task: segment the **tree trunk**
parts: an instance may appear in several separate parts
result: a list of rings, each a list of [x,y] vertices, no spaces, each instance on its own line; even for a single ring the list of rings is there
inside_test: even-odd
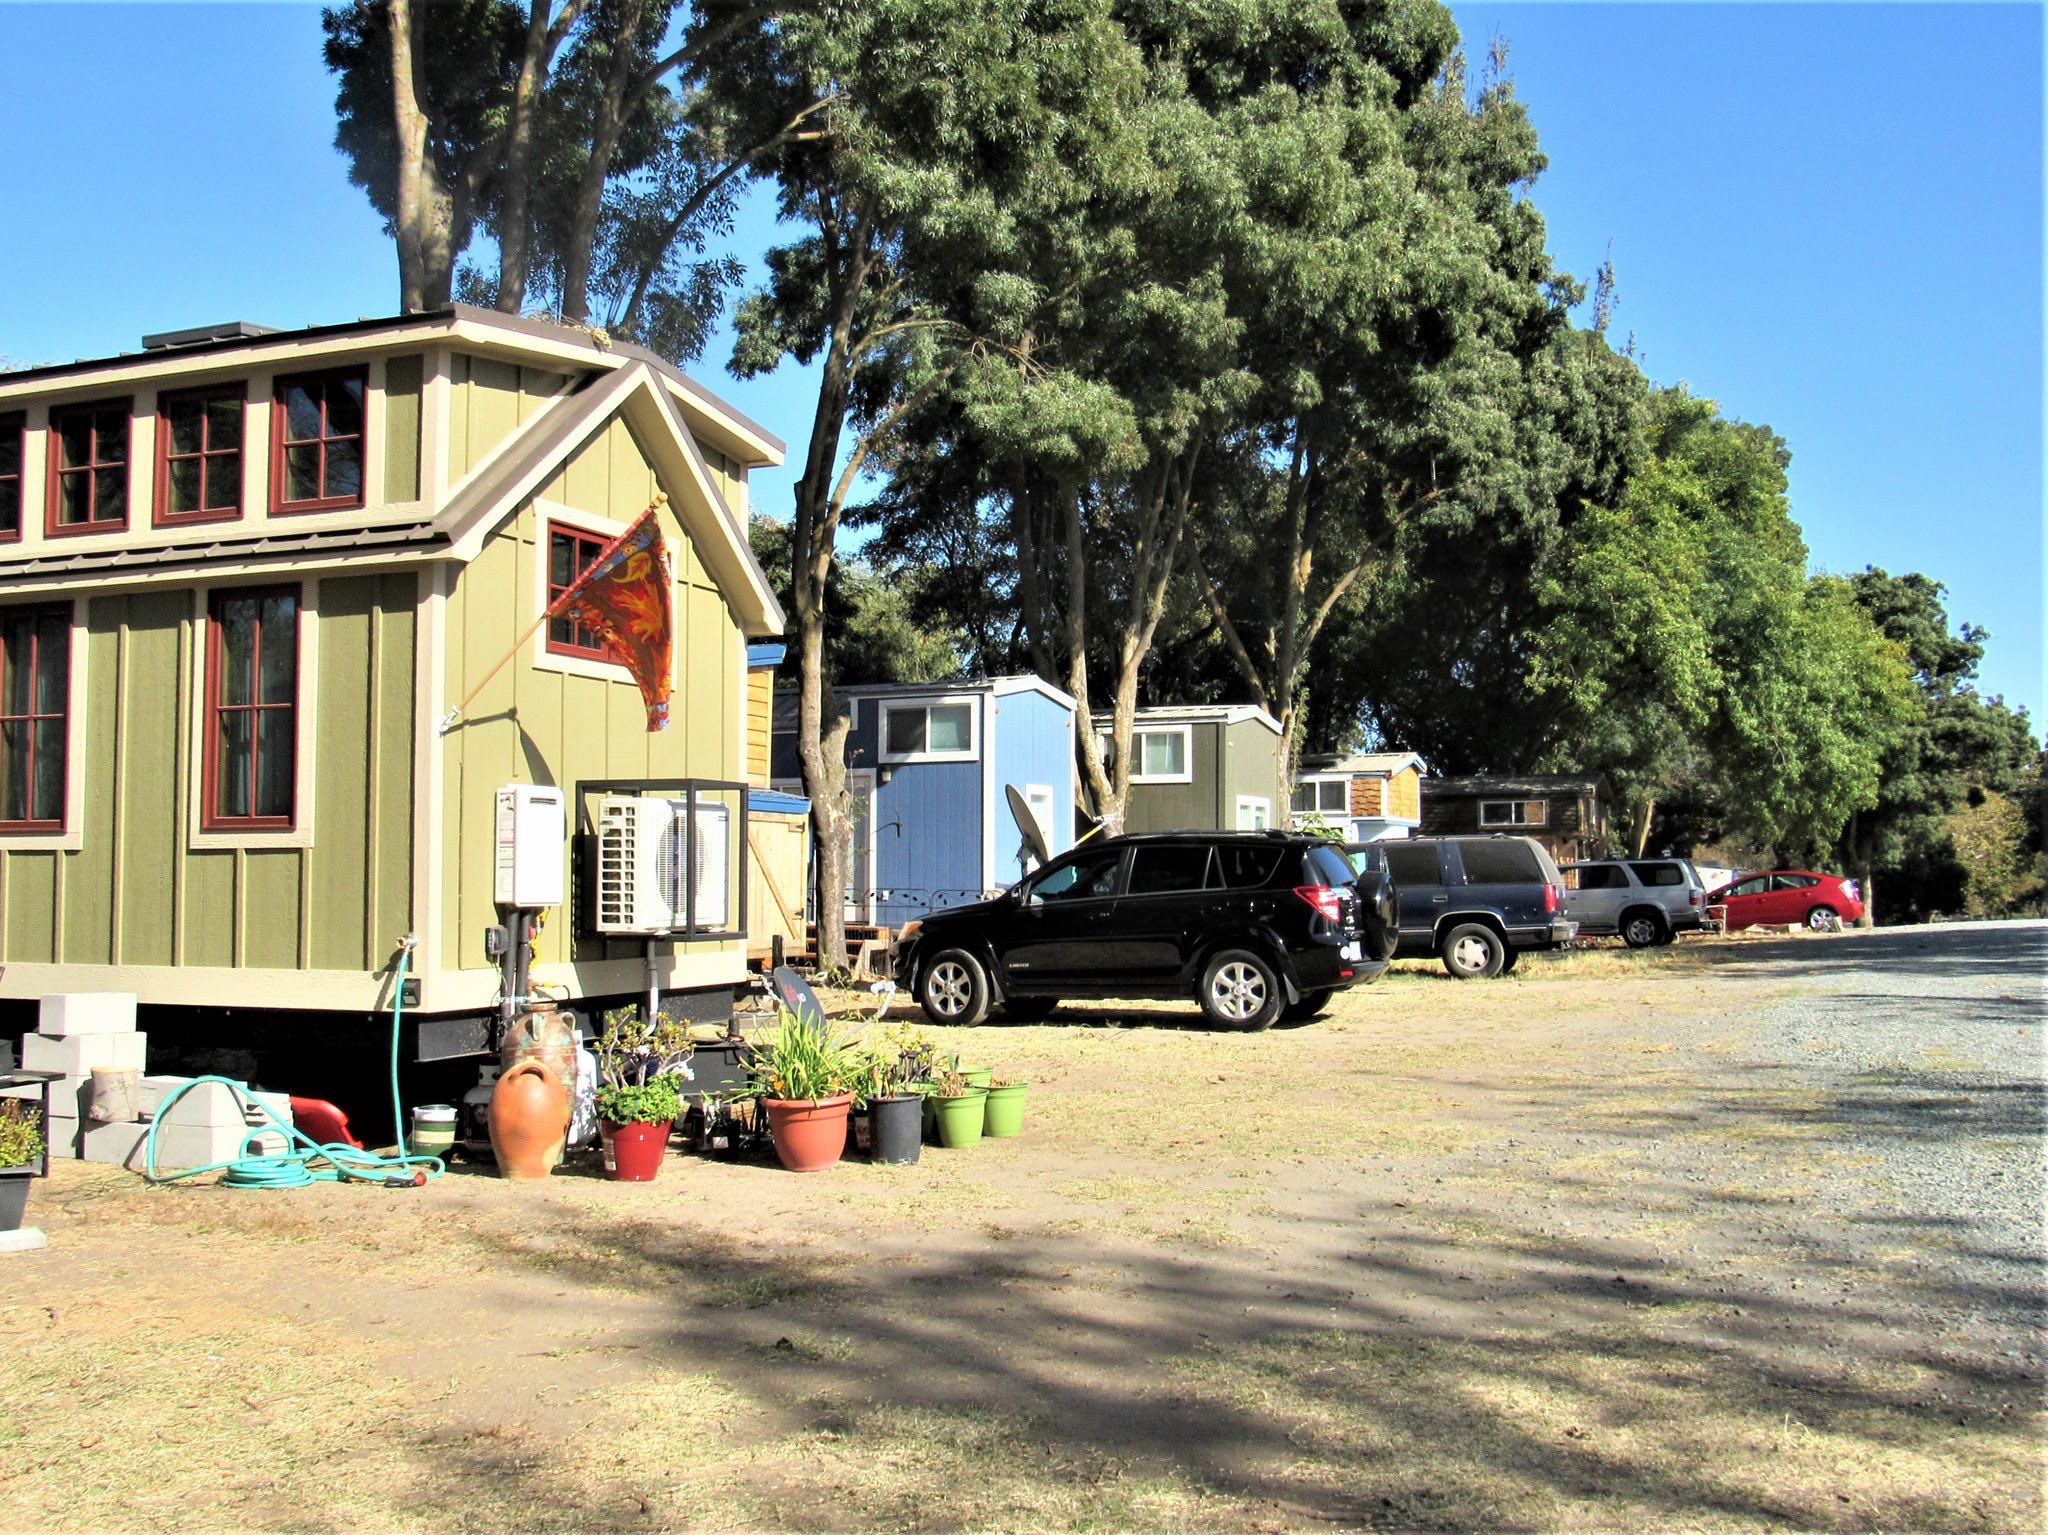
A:
[[[387,0],[393,92],[394,126],[397,142],[395,238],[400,264],[402,312],[413,313],[446,305],[451,298],[454,243],[452,198],[427,151],[428,123],[415,72],[420,15],[410,0]]]
[[[820,385],[803,473],[796,486],[791,539],[791,593],[799,634],[798,750],[817,839],[818,963],[822,969],[844,971],[848,966],[844,921],[850,800],[846,787],[845,740],[850,723],[839,715],[823,675],[827,582],[835,555],[838,505],[833,493],[833,478],[849,395],[854,353],[854,321],[873,260],[871,225],[858,217],[843,249],[830,215],[820,218],[829,261],[838,262]]]
[[[620,9],[610,67],[596,113],[590,150],[572,200],[570,226],[563,256],[561,304],[564,323],[587,324],[589,315],[589,284],[605,185],[625,124],[646,94],[637,64],[636,40],[645,10],[645,0],[626,0]]]
[[[498,237],[500,252],[497,309],[512,315],[522,311],[531,268],[531,189],[533,152],[542,95],[555,50],[584,7],[586,0],[568,0],[560,17],[550,21],[551,0],[530,0],[527,33],[507,127],[499,202]]]

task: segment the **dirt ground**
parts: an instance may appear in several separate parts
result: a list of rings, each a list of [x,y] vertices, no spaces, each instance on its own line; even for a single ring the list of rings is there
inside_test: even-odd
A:
[[[2042,1526],[2041,1358],[2005,1298],[1936,1296],[1915,1235],[1874,1217],[1873,1152],[1821,1114],[1798,1058],[1825,1059],[1827,1025],[1775,1028],[1804,995],[1843,983],[1727,944],[1529,960],[1501,982],[1461,985],[1417,966],[1345,995],[1314,1024],[1252,1037],[1203,1032],[1191,1007],[1077,1005],[1048,1025],[935,1032],[970,1057],[1032,1081],[1025,1136],[889,1168],[850,1161],[820,1176],[673,1154],[654,1185],[616,1185],[575,1164],[544,1184],[510,1184],[464,1165],[417,1192],[335,1186],[272,1194],[144,1184],[119,1170],[62,1163],[30,1202],[49,1249],[0,1259],[0,1528],[30,1530],[520,1531],[1553,1529],[2038,1531]],[[1717,1114],[1733,1071],[1778,1070],[1745,1115]],[[1975,975],[1956,986],[2010,999],[2012,982]]]

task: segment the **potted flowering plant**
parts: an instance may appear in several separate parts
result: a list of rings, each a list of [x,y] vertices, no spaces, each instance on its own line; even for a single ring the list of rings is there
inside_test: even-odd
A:
[[[606,1014],[604,1029],[594,1044],[600,1083],[595,1096],[607,1172],[618,1181],[653,1181],[673,1124],[682,1112],[681,1083],[693,1077],[688,1061],[692,1046],[685,1026],[660,1018],[645,1024],[635,1008],[620,1008]]]
[[[851,1036],[835,1031],[822,1015],[800,1014],[783,1007],[773,1031],[757,1040],[744,1092],[765,1108],[778,1159],[792,1171],[819,1171],[836,1163],[844,1153],[850,1108],[863,1087],[862,1060]]]
[[[46,1169],[41,1110],[15,1098],[0,1099],[0,1231],[19,1230],[25,1215],[30,1179]]]

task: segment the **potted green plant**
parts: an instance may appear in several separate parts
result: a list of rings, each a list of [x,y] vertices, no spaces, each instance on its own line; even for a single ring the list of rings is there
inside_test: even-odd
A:
[[[30,1179],[47,1170],[41,1110],[15,1098],[0,1099],[0,1231],[19,1230],[25,1216]]]
[[[907,1074],[916,1067],[900,1049],[886,1040],[871,1049],[864,1060],[862,1092],[869,1121],[868,1149],[871,1161],[879,1163],[915,1163],[919,1157],[924,1096],[921,1083],[913,1086]]]
[[[681,1084],[693,1076],[688,1060],[692,1048],[686,1027],[665,1019],[643,1022],[635,1008],[621,1008],[606,1014],[604,1029],[594,1044],[600,1082],[595,1098],[607,1173],[617,1181],[651,1181],[656,1177],[673,1123],[682,1113]]]
[[[756,1041],[744,1093],[765,1109],[778,1159],[791,1171],[816,1171],[832,1166],[843,1156],[848,1133],[848,1113],[862,1085],[862,1062],[852,1036],[834,1030],[824,1017],[802,1015],[783,1008],[773,1031]]]
[[[983,1134],[987,1089],[971,1082],[958,1070],[941,1071],[933,1080],[930,1098],[935,1114],[939,1144],[947,1148],[962,1149],[978,1144]]]

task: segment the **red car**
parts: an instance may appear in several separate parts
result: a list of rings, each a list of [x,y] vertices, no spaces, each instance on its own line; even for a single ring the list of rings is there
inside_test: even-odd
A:
[[[1725,906],[1725,928],[1728,932],[1759,924],[1784,925],[1803,923],[1813,930],[1828,930],[1860,920],[1865,910],[1857,882],[1836,875],[1804,870],[1782,870],[1748,875],[1708,895],[1708,904]]]

